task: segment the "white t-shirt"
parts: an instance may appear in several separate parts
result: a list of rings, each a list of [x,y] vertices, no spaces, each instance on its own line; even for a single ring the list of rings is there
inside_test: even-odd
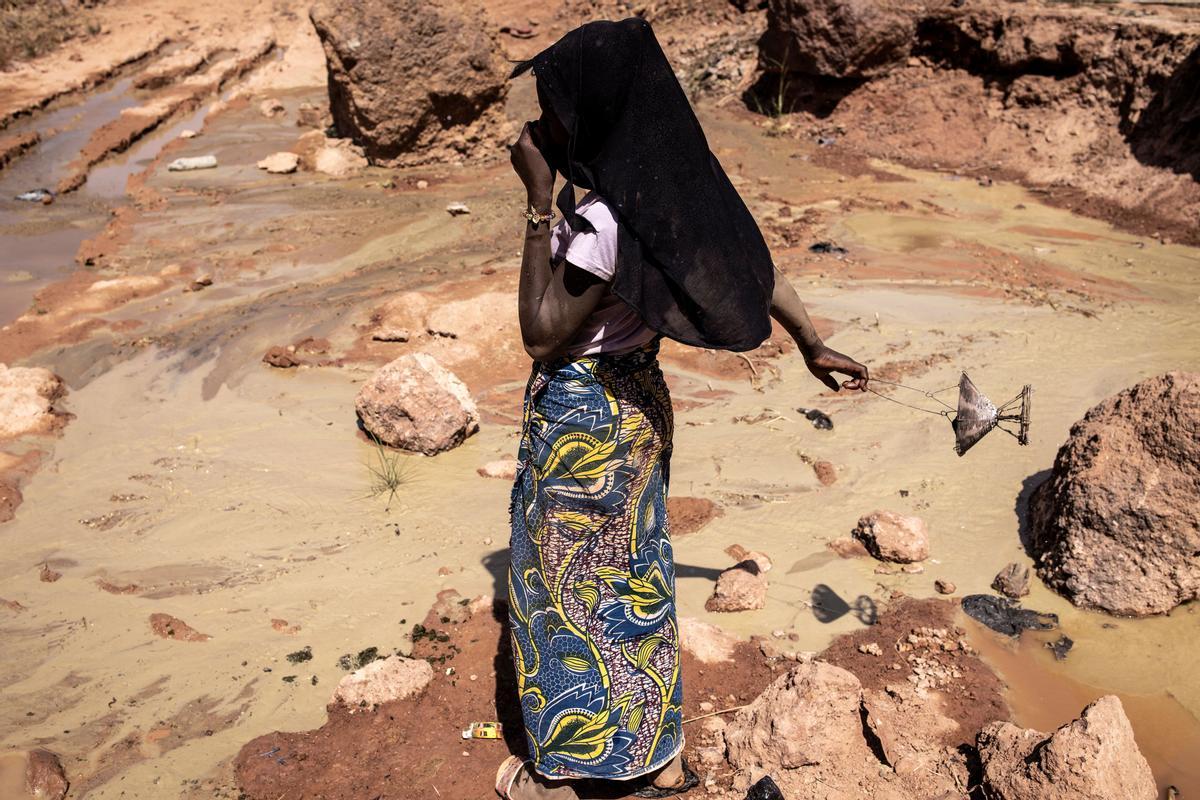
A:
[[[588,192],[576,206],[577,212],[590,222],[595,231],[573,231],[565,220],[560,220],[551,232],[551,259],[557,266],[563,259],[611,284],[616,268],[618,243],[616,214],[608,202],[593,192]],[[567,349],[567,355],[619,354],[633,350],[652,340],[657,333],[645,324],[634,309],[608,290],[585,321]]]

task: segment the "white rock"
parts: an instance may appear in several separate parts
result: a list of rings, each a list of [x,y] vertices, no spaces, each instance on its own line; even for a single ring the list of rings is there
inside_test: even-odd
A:
[[[265,170],[269,173],[274,174],[286,174],[295,172],[299,164],[299,155],[295,153],[284,151],[280,151],[273,154],[257,162],[257,168]]]
[[[204,155],[206,156],[188,157],[179,158],[171,162],[168,166],[168,171],[185,171],[214,168],[218,165],[216,157],[212,155]]]

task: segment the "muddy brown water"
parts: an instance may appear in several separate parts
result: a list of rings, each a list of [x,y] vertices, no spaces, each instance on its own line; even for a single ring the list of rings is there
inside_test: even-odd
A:
[[[312,248],[260,261],[204,293],[160,295],[130,303],[110,316],[142,322],[158,343],[131,348],[111,337],[39,354],[73,389],[64,405],[76,415],[29,486],[15,520],[0,529],[3,594],[29,610],[0,617],[0,745],[52,745],[89,797],[151,796],[213,773],[249,739],[271,730],[317,728],[340,671],[338,657],[370,646],[408,651],[407,633],[444,587],[469,595],[503,592],[509,486],[475,475],[477,465],[515,452],[516,428],[491,423],[458,449],[434,458],[403,458],[405,481],[392,507],[370,496],[372,449],[357,433],[352,401],[370,366],[279,371],[259,363],[264,348],[305,335],[327,335],[344,346],[386,293],[476,271],[485,261],[515,272],[516,251],[500,260],[489,236],[514,217],[512,184],[483,169],[419,193],[381,197],[377,184],[394,170],[338,182],[308,175],[264,177],[253,163],[297,131],[273,127],[251,110],[217,116],[179,154],[217,153],[222,167],[199,174],[155,174],[151,186],[177,193],[170,209],[144,219],[139,242],[184,240],[197,257],[251,251],[288,236]],[[1101,399],[1157,371],[1200,367],[1200,250],[1150,243],[1040,204],[1019,186],[976,184],[879,163],[907,181],[846,180],[794,157],[799,145],[766,136],[740,115],[705,109],[701,115],[712,143],[759,215],[774,210],[761,191],[829,215],[827,235],[850,250],[852,262],[824,258],[819,272],[782,258],[814,313],[843,324],[829,343],[872,364],[945,356],[905,382],[930,388],[954,384],[963,369],[995,400],[1034,384],[1034,425],[1029,448],[993,433],[960,460],[948,422],[869,396],[829,395],[792,355],[777,361],[779,376],[757,386],[744,379],[683,376],[729,393],[727,400],[678,413],[671,492],[717,500],[726,513],[676,545],[679,610],[744,634],[793,633],[802,649],[820,650],[836,635],[862,626],[863,610],[899,591],[930,597],[935,577],[951,579],[962,593],[987,592],[994,573],[1008,561],[1027,561],[1020,542],[1022,499],[1049,467],[1072,422]],[[1076,647],[1058,664],[1034,637],[1012,651],[972,629],[979,647],[1007,681],[1017,722],[1047,730],[1072,718],[1099,693],[1120,694],[1159,781],[1200,794],[1186,749],[1200,730],[1200,690],[1192,670],[1200,653],[1192,607],[1152,620],[1113,620],[1079,611],[1037,583],[1027,605],[1059,614]],[[1137,296],[1089,306],[1098,316],[963,289],[976,276],[972,245],[1132,286]],[[933,555],[920,574],[877,574],[873,560],[833,558],[825,546],[876,507],[918,514],[930,525]],[[768,553],[774,562],[765,610],[712,616],[702,606],[733,542]],[[863,263],[879,274],[924,259],[962,262],[956,292],[942,278],[848,278]],[[165,641],[151,634],[147,618],[157,612],[175,615],[212,639],[202,642]],[[392,221],[375,233],[352,229],[382,202]],[[833,431],[814,429],[795,408],[818,407],[834,418]],[[812,473],[811,460],[832,461],[838,482],[823,488]],[[449,222],[443,208],[449,199],[467,199],[473,214]],[[814,596],[841,598],[845,613],[814,613]],[[881,210],[923,197],[939,210]],[[298,670],[285,657],[306,645],[315,657]],[[64,574],[55,584],[37,579],[44,562]],[[274,629],[273,618],[300,627],[294,636]],[[519,386],[525,374],[498,377]]]

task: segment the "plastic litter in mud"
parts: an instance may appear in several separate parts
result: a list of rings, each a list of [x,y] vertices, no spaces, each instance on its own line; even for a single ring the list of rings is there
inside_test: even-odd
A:
[[[204,155],[206,156],[188,157],[179,158],[171,162],[168,166],[168,171],[185,171],[214,168],[218,166],[217,158],[212,155]]]
[[[783,794],[777,785],[769,775],[765,775],[751,786],[745,800],[784,800]]]
[[[878,396],[911,409],[948,417],[956,436],[955,450],[960,457],[992,430],[998,428],[1014,436],[1021,445],[1028,445],[1030,420],[1032,387],[1027,384],[1015,397],[998,407],[977,389],[964,371],[957,386],[959,393],[957,407],[950,405],[936,396],[956,387],[952,386],[932,391],[926,391],[873,377],[872,381],[920,393],[945,407],[942,411],[912,405],[880,393],[868,387],[868,391]],[[1004,426],[1006,422],[1015,424],[1016,431]]]
[[[56,195],[53,191],[43,188],[39,188],[16,195],[15,199],[21,201],[48,204],[53,202]]]
[[[978,594],[965,596],[962,601],[962,609],[966,614],[994,631],[1012,637],[1017,637],[1025,630],[1051,630],[1058,627],[1058,618],[1056,614],[1039,612],[1021,607],[1019,603],[1009,598]]]
[[[796,411],[804,415],[806,419],[810,420],[815,428],[822,430],[833,430],[833,424],[832,419],[825,413],[817,409],[796,408]]]
[[[465,729],[460,732],[463,739],[501,739],[503,728],[501,723],[493,721],[484,721],[482,722],[473,722]]]
[[[825,241],[820,241],[809,246],[809,251],[813,253],[822,254],[847,254],[848,250],[831,242]]]

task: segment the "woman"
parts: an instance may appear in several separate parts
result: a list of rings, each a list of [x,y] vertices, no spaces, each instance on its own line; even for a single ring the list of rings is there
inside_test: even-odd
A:
[[[661,335],[694,345],[742,351],[758,346],[770,334],[772,316],[794,337],[810,371],[830,388],[866,389],[868,369],[822,344],[794,290],[774,267],[761,233],[706,144],[702,131],[647,22],[633,19],[585,24],[513,72],[534,71],[542,116],[524,127],[510,157],[527,193],[525,237],[518,303],[524,348],[535,361],[525,400],[518,472],[511,503],[510,624],[518,688],[531,759],[508,758],[497,772],[496,791],[510,800],[575,799],[578,778],[626,782],[634,797],[664,797],[689,790],[698,780],[681,758],[683,742],[679,641],[674,604],[674,569],[666,507],[672,436],[671,403],[656,357]],[[551,203],[555,173],[564,176],[557,225]],[[589,190],[576,205],[574,186]],[[840,386],[833,371],[851,376]]]

